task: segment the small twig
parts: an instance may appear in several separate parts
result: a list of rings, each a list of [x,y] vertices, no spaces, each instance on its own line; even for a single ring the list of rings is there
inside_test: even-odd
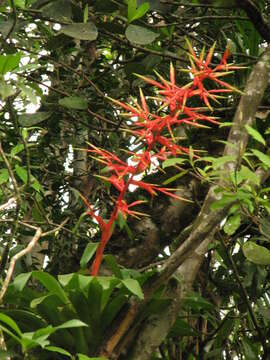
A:
[[[97,113],[93,111],[89,108],[87,109],[88,113],[97,118],[107,123],[112,124],[116,126],[117,126],[117,124],[111,120],[108,119]]]
[[[63,228],[66,223],[68,222],[69,218],[66,218],[64,221],[55,228],[54,229],[43,233],[41,236],[42,237],[48,236],[58,231]]]
[[[10,164],[6,156],[4,150],[3,152],[2,143],[0,139],[0,154],[2,157],[5,163],[8,170],[9,175],[11,179],[14,190],[18,201],[21,202],[21,197],[18,185],[14,174]]]
[[[42,234],[42,232],[41,228],[37,228],[35,234],[30,242],[26,248],[19,252],[11,258],[10,264],[8,269],[7,274],[0,292],[0,305],[2,302],[13,274],[16,262],[22,257],[26,254],[30,252],[36,244],[40,238]]]

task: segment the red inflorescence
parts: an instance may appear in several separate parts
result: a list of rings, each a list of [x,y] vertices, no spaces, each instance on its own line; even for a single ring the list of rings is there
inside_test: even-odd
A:
[[[187,70],[191,75],[192,82],[184,86],[178,86],[175,81],[175,69],[171,63],[170,70],[170,80],[168,81],[158,74],[159,82],[143,76],[137,75],[149,84],[159,89],[159,95],[156,99],[162,104],[163,109],[168,108],[169,114],[162,116],[151,114],[142,90],[140,90],[140,104],[134,106],[112,99],[111,100],[126,111],[125,116],[135,120],[129,134],[138,138],[145,146],[144,151],[139,153],[128,151],[132,158],[132,165],[106,150],[90,145],[89,151],[93,157],[105,165],[105,169],[111,175],[107,177],[97,176],[109,182],[118,190],[119,194],[112,212],[108,221],[96,214],[85,198],[83,199],[88,208],[89,215],[98,222],[101,232],[101,238],[91,270],[92,276],[98,274],[105,247],[112,234],[114,223],[120,212],[124,219],[129,215],[137,217],[145,214],[130,209],[143,202],[139,200],[127,205],[124,198],[130,185],[134,185],[143,189],[153,196],[160,192],[174,198],[184,200],[174,193],[175,189],[165,188],[136,179],[135,176],[142,174],[157,160],[165,160],[172,155],[189,154],[189,149],[178,145],[173,135],[173,128],[182,124],[200,127],[202,122],[218,123],[215,117],[200,113],[201,108],[187,107],[187,101],[193,97],[199,97],[206,106],[211,110],[210,100],[218,103],[219,93],[239,91],[226,82],[220,80],[220,77],[227,75],[232,71],[241,68],[227,63],[227,59],[230,54],[227,48],[220,62],[215,68],[210,65],[214,53],[215,45],[211,48],[205,57],[204,48],[198,57],[188,41],[191,69]],[[204,84],[206,79],[211,80],[221,88],[208,90]]]

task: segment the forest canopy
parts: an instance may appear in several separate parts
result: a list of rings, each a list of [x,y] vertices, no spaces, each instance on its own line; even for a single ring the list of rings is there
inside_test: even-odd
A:
[[[1,279],[0,302],[0,356],[4,359],[132,359],[136,360],[267,359],[270,353],[269,335],[270,309],[269,269],[270,261],[270,154],[269,150],[270,118],[269,84],[270,78],[270,3],[264,0],[148,0],[53,0],[3,0],[0,5],[0,211],[0,263]]]

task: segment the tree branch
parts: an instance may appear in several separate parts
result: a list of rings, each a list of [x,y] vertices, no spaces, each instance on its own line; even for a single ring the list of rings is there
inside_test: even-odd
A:
[[[41,228],[37,228],[35,234],[32,239],[29,243],[27,247],[19,252],[11,258],[10,264],[8,269],[7,274],[0,292],[0,305],[2,302],[13,274],[16,262],[22,257],[31,251],[36,244],[40,238],[42,234],[42,232]]]

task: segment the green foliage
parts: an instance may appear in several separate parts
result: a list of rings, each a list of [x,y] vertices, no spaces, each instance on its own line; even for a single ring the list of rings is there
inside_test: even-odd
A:
[[[182,70],[188,62],[187,47],[184,36],[188,36],[197,56],[204,47],[217,42],[211,65],[217,65],[227,44],[231,53],[227,63],[244,64],[248,69],[228,74],[225,81],[243,91],[249,73],[265,48],[265,41],[235,1],[186,1],[182,3],[156,0],[82,1],[60,0],[53,1],[15,0],[0,3],[0,138],[5,157],[0,156],[0,204],[1,208],[0,267],[2,286],[13,256],[25,249],[33,237],[37,227],[41,227],[43,235],[34,248],[16,262],[12,279],[0,308],[0,324],[6,349],[1,349],[0,358],[104,360],[99,351],[123,325],[124,314],[135,304],[139,310],[118,346],[130,341],[127,354],[138,345],[137,339],[147,326],[153,326],[152,335],[160,333],[154,326],[167,311],[172,314],[175,304],[182,304],[176,320],[159,348],[151,354],[153,359],[224,359],[235,358],[256,359],[263,358],[264,346],[268,347],[270,316],[269,290],[270,190],[269,178],[261,183],[261,170],[270,168],[269,139],[269,88],[265,94],[252,125],[240,128],[249,137],[247,150],[243,153],[238,144],[230,144],[226,141],[241,94],[231,93],[211,103],[213,110],[201,109],[204,114],[214,116],[221,126],[198,127],[184,126],[178,131],[168,128],[165,133],[190,152],[158,159],[152,170],[144,172],[142,181],[177,188],[182,196],[191,196],[191,203],[170,201],[163,195],[152,196],[142,189],[131,189],[129,201],[146,200],[138,206],[138,210],[151,216],[140,221],[119,216],[115,222],[115,231],[103,260],[103,276],[91,277],[89,271],[100,237],[97,223],[90,219],[79,195],[83,195],[98,215],[107,220],[117,197],[116,190],[94,177],[110,171],[86,152],[89,143],[117,154],[121,160],[131,162],[131,155],[126,151],[145,151],[142,142],[131,138],[126,127],[136,119],[122,117],[117,106],[109,101],[108,97],[132,104],[139,103],[138,94],[141,86],[151,112],[165,118],[169,104],[161,104],[157,90],[134,75],[136,73],[156,81],[169,78],[170,61],[176,70],[176,82],[180,87],[190,82],[190,73]],[[178,238],[186,238],[192,229],[201,229],[197,218],[210,185],[217,185],[216,194],[219,200],[211,205],[211,215],[225,207],[228,211],[205,255],[203,263],[194,281],[193,290],[179,300],[185,279],[181,279],[181,267],[171,280],[152,293],[151,287],[169,257],[179,245]],[[255,3],[265,17],[270,16],[268,3],[262,0]],[[238,150],[242,160],[230,155],[223,156],[224,145]],[[201,99],[197,96],[185,104],[191,109],[201,107]],[[252,321],[255,316],[260,333]],[[209,82],[204,82],[206,89],[211,90]]]
[[[10,286],[5,299],[6,304],[13,304],[13,310],[3,310],[0,314],[0,327],[8,336],[8,343],[14,341],[21,345],[22,353],[35,353],[35,349],[46,358],[50,359],[50,355],[47,350],[67,355],[71,358],[79,351],[89,354],[93,353],[102,340],[105,331],[128,299],[131,294],[143,298],[142,290],[137,280],[128,277],[123,280],[112,277],[104,277],[94,278],[76,273],[60,276],[58,282],[53,276],[41,271],[34,271],[29,273],[19,274]],[[43,290],[29,292],[28,283],[36,279],[42,286]],[[19,310],[23,303],[26,310]],[[26,329],[34,329],[30,334]]]
[[[129,25],[126,30],[125,34],[128,40],[133,43],[143,45],[151,44],[159,35],[156,33],[146,28],[136,25]]]
[[[247,241],[243,246],[242,248],[245,256],[246,256],[248,260],[256,264],[261,265],[270,265],[270,250],[269,250],[263,246],[261,246],[257,244],[252,241]]]

